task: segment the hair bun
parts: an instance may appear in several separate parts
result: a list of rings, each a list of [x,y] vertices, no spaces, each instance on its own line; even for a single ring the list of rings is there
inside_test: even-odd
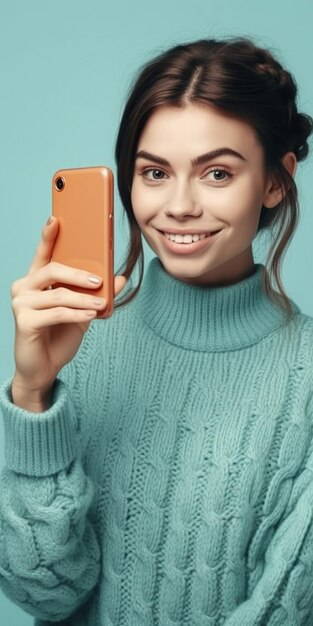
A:
[[[278,61],[266,59],[258,65],[259,69],[265,74],[275,80],[277,87],[281,90],[282,100],[288,103],[289,125],[291,136],[291,145],[290,149],[295,153],[298,161],[304,160],[307,156],[309,152],[309,146],[307,140],[311,134],[313,129],[312,118],[309,114],[301,113],[297,112],[296,99],[298,91],[296,82],[290,72],[282,67]]]
[[[258,52],[255,57],[258,69],[260,73],[269,78],[274,80],[277,86],[283,90],[285,96],[291,99],[295,97],[297,89],[295,82],[290,72],[284,69],[278,60],[274,59],[272,55],[267,50],[258,48]]]
[[[312,131],[312,120],[310,116],[303,113],[296,112],[292,127],[292,132],[294,139],[294,145],[293,150],[297,156],[297,160],[300,161],[306,158],[309,152],[309,148],[307,140],[310,135]]]

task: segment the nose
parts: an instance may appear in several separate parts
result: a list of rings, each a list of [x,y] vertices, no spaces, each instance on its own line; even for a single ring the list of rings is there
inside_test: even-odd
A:
[[[177,185],[171,196],[166,203],[165,212],[166,215],[175,217],[177,219],[183,219],[189,216],[196,216],[201,214],[201,210],[192,193],[188,185],[180,184],[182,185]]]

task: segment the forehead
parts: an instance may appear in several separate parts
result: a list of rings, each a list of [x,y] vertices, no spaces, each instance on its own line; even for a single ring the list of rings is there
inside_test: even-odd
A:
[[[189,104],[183,108],[174,106],[162,106],[155,110],[148,120],[141,134],[138,147],[147,150],[153,146],[154,150],[164,151],[171,148],[176,151],[189,148],[191,152],[218,148],[219,146],[226,145],[239,151],[244,148],[247,154],[257,151],[261,152],[261,147],[254,130],[250,125],[242,120],[208,105]]]

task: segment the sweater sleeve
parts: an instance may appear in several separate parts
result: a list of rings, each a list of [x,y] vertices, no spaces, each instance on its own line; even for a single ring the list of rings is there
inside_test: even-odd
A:
[[[59,621],[68,617],[87,600],[98,580],[100,569],[100,551],[95,531],[88,517],[88,512],[94,493],[94,486],[83,470],[81,442],[75,385],[83,382],[84,353],[90,346],[89,336],[81,346],[78,357],[62,370],[62,380],[59,376],[54,383],[52,406],[42,413],[32,413],[13,404],[11,395],[12,379],[3,383],[0,389],[0,407],[3,415],[5,438],[5,465],[0,474],[0,587],[9,598],[27,612],[42,620]],[[74,375],[78,368],[80,376]]]
[[[305,465],[295,480],[291,490],[286,509],[279,524],[275,527],[270,541],[263,555],[257,557],[256,550],[251,559],[250,578],[256,582],[251,587],[247,597],[226,619],[224,626],[308,626],[313,624],[313,494],[313,455],[311,442],[309,447],[311,451],[306,460]]]

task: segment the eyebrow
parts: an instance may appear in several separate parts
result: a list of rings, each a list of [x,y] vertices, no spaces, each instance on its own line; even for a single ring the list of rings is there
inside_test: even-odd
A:
[[[229,147],[223,147],[203,154],[190,161],[193,167],[203,164],[211,160],[224,155],[228,155],[233,156],[242,160],[247,161],[243,155]],[[136,154],[135,159],[139,158],[143,158],[148,160],[152,160],[158,164],[166,166],[170,166],[170,164],[167,160],[156,155],[154,155],[144,150],[141,150]]]

